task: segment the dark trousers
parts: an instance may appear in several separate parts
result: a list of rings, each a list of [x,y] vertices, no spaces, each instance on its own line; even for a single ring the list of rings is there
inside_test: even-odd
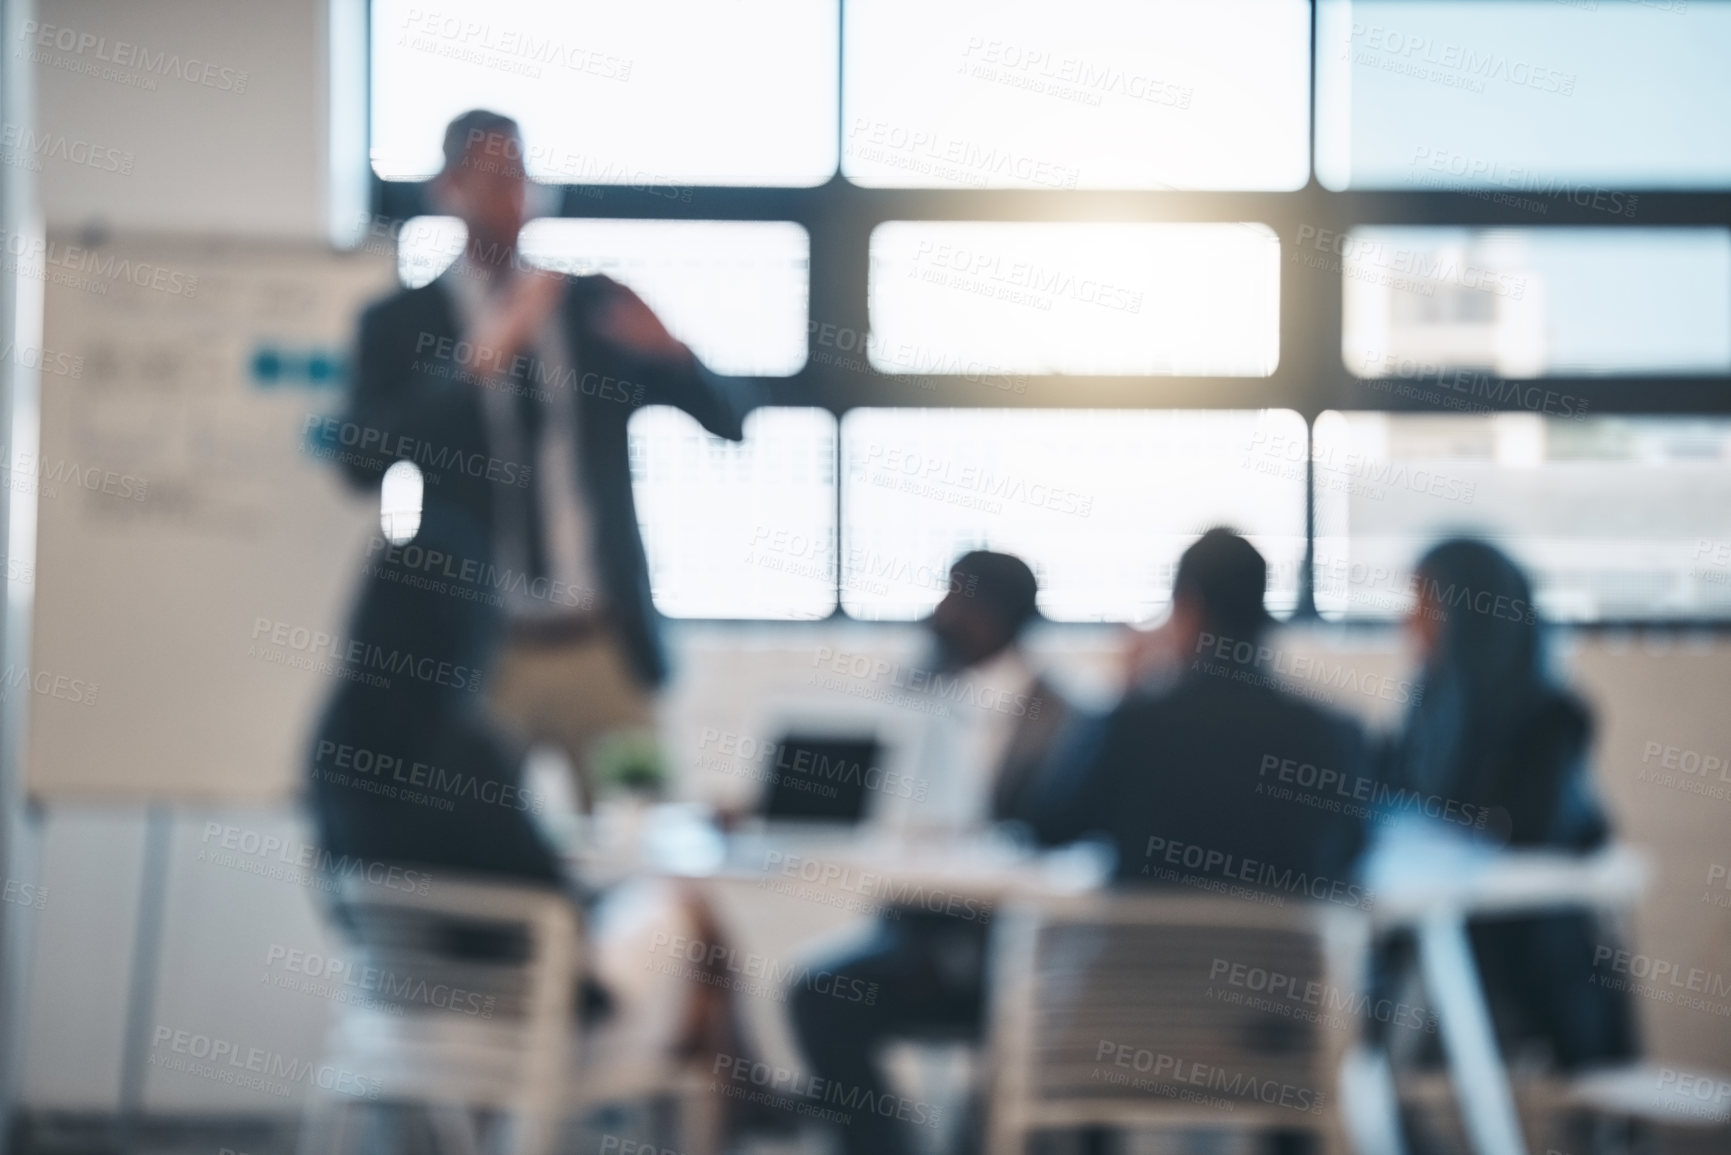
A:
[[[983,1032],[986,923],[898,907],[881,917],[865,945],[814,966],[789,997],[797,1037],[813,1074],[824,1081],[818,1105],[849,1116],[840,1129],[845,1155],[904,1155],[914,1149],[911,1126],[934,1122],[931,1104],[893,1094],[884,1076],[878,1052],[892,1040],[931,1038],[978,1040]],[[1316,1150],[1310,1135],[1282,1132],[1271,1135],[1265,1148],[1275,1155],[1305,1155]],[[1100,1155],[1114,1148],[1110,1131],[1089,1127],[1080,1136],[1086,1155]]]
[[[932,1037],[978,1039],[983,1019],[982,975],[986,924],[909,908],[895,908],[880,917],[870,940],[861,948],[814,966],[789,996],[797,1037],[813,1074],[823,1080],[818,1105],[848,1117],[841,1128],[846,1155],[900,1155],[913,1149],[909,1127],[937,1123],[934,1104],[893,1094],[884,1077],[877,1051],[893,1039]]]
[[[309,804],[322,847],[332,854],[370,862],[415,863],[454,873],[485,875],[554,887],[565,886],[566,871],[534,820],[522,776],[523,750],[499,731],[475,694],[432,694],[415,688],[352,686],[336,697],[325,711],[315,736],[309,770]],[[371,772],[355,769],[358,756]]]

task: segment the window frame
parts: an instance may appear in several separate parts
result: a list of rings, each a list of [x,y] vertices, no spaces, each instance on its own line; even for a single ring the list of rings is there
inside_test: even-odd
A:
[[[1529,211],[1467,190],[1328,190],[1316,177],[1317,72],[1315,54],[1319,0],[1310,0],[1309,178],[1293,191],[1216,191],[1040,189],[905,189],[856,187],[836,171],[825,183],[810,187],[710,186],[644,189],[615,185],[557,185],[551,217],[794,222],[805,228],[811,243],[806,364],[791,377],[762,379],[768,405],[820,407],[840,417],[858,407],[1153,409],[1294,409],[1310,429],[1325,410],[1407,413],[1450,412],[1390,388],[1399,378],[1356,378],[1342,359],[1343,281],[1291,260],[1302,228],[1341,234],[1366,225],[1427,225],[1478,228],[1731,227],[1731,188],[1704,192],[1619,186],[1605,190],[1640,197],[1638,225],[1565,197],[1549,197],[1542,224]],[[869,237],[879,224],[902,221],[1257,222],[1272,228],[1281,243],[1279,360],[1271,376],[1254,378],[1211,377],[1018,375],[1022,392],[986,389],[962,376],[923,375],[913,378],[824,364],[819,355],[836,333],[868,334]],[[1594,415],[1731,415],[1731,374],[1688,376],[1644,374],[1624,376],[1557,376],[1534,379],[1546,389],[1576,397]],[[396,222],[431,213],[427,181],[386,181],[368,165],[373,219]],[[845,15],[837,27],[837,140],[845,141]],[[366,142],[371,149],[372,6],[368,3]],[[1307,569],[1314,561],[1314,483],[1306,503]],[[1304,582],[1294,621],[1317,619],[1312,589]],[[1671,623],[1672,619],[1593,623],[1607,628]],[[1517,403],[1486,401],[1484,411],[1524,411]],[[842,477],[838,474],[838,541]],[[1709,621],[1731,627],[1731,618]]]

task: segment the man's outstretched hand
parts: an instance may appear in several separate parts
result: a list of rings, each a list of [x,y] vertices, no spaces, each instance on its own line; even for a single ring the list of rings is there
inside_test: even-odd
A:
[[[610,279],[606,284],[602,303],[594,324],[599,333],[629,352],[645,358],[672,363],[687,363],[694,357],[687,346],[675,338],[645,302],[629,288]]]

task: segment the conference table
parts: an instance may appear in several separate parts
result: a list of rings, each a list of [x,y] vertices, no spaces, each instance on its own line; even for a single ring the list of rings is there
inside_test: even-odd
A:
[[[598,816],[561,834],[567,860],[584,887],[620,894],[623,909],[633,891],[646,903],[667,902],[656,890],[668,886],[698,891],[725,929],[725,966],[733,976],[737,1007],[764,1059],[793,1070],[805,1065],[794,1031],[784,976],[819,967],[868,938],[883,907],[909,902],[979,918],[1018,900],[1054,901],[1099,890],[1109,876],[1110,862],[1090,848],[1040,853],[993,832],[925,832],[895,836],[875,827],[742,821],[723,832],[704,808],[674,804]],[[647,937],[640,923],[633,952],[617,948],[613,957],[673,962],[677,952],[700,949],[687,942]],[[957,1078],[948,1054],[916,1051],[898,1056],[897,1062],[917,1062],[920,1080]],[[621,974],[621,980],[641,984],[633,994],[652,998],[657,975],[648,967]]]
[[[655,875],[721,885],[752,885],[784,892],[802,891],[809,897],[857,900],[857,907],[918,901],[935,893],[994,903],[1017,898],[1054,898],[1099,889],[1109,880],[1113,860],[1105,847],[1089,844],[1040,851],[995,830],[914,830],[898,833],[865,826],[753,822],[722,831],[701,807],[673,804],[648,808],[642,815],[597,823],[566,838],[567,859],[585,881],[596,884],[639,875]]]
[[[675,805],[650,809],[633,820],[571,838],[570,862],[590,885],[646,875],[701,885],[720,899],[754,890],[833,909],[839,919],[869,916],[884,904],[913,901],[937,910],[956,903],[994,906],[1019,901],[1063,901],[1103,889],[1112,874],[1110,852],[1088,844],[1042,852],[992,832],[895,836],[868,828],[760,825],[723,832],[699,808]],[[1362,865],[1363,886],[1374,896],[1369,917],[1376,932],[1411,931],[1418,944],[1418,965],[1436,1014],[1450,1078],[1473,1151],[1480,1155],[1527,1155],[1510,1084],[1466,930],[1471,918],[1586,908],[1627,908],[1646,884],[1646,865],[1631,850],[1615,847],[1594,855],[1501,851],[1423,822],[1387,824]],[[1401,1140],[1391,1126],[1370,1129],[1370,1145],[1398,1155]],[[1392,1120],[1393,1084],[1374,1092]]]
[[[1500,1050],[1467,930],[1470,919],[1588,909],[1616,911],[1631,907],[1645,888],[1649,869],[1640,855],[1626,847],[1614,846],[1590,855],[1537,851],[1503,852],[1426,822],[1402,822],[1386,827],[1361,866],[1364,884],[1375,896],[1373,922],[1380,932],[1409,930],[1417,943],[1419,969],[1435,1013],[1452,1085],[1469,1142],[1477,1155],[1527,1155],[1508,1072]]]

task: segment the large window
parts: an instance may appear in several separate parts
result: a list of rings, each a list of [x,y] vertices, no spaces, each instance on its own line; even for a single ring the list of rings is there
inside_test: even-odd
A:
[[[1654,372],[1721,375],[1731,371],[1731,231],[1720,229],[1589,228],[1485,230],[1405,227],[1355,230],[1343,238],[1344,276],[1343,356],[1351,372],[1362,377],[1410,376],[1420,366],[1436,369],[1482,369],[1504,377],[1587,376]]]
[[[744,448],[717,443],[672,414],[644,414],[633,427],[634,461],[658,604],[676,615],[910,618],[930,608],[957,551],[986,543],[1027,553],[1041,571],[1046,613],[1062,620],[1142,619],[1162,612],[1176,552],[1195,531],[1225,521],[1251,532],[1275,566],[1271,609],[1350,618],[1399,613],[1405,567],[1438,533],[1473,530],[1504,541],[1539,573],[1544,607],[1571,620],[1731,616],[1714,563],[1722,456],[1716,422],[1731,419],[1731,146],[1721,122],[1731,99],[1731,4],[1666,0],[883,0],[446,1],[435,8],[373,0],[372,148],[377,210],[404,223],[398,247],[404,283],[426,284],[462,250],[463,236],[426,195],[449,117],[480,105],[518,117],[546,213],[521,238],[528,260],[631,284],[713,369],[758,379],[780,407],[758,415]],[[1093,497],[1088,517],[1053,510],[1052,494]],[[897,477],[909,461],[945,463],[932,476]],[[975,490],[979,485],[1045,495],[1044,504]],[[1375,589],[1353,587],[1368,561]]]
[[[1145,620],[1169,603],[1176,559],[1198,534],[1213,525],[1232,524],[1259,546],[1271,565],[1270,609],[1289,614],[1294,607],[1304,546],[1306,433],[1303,420],[1293,412],[863,410],[851,411],[843,421],[842,604],[855,617],[908,619],[928,612],[945,590],[949,563],[967,549],[992,548],[1016,553],[1032,563],[1041,580],[1041,609],[1049,618],[1066,621]]]
[[[1256,224],[1048,224],[896,221],[880,225],[872,236],[870,294],[873,364],[884,373],[929,373],[932,366],[990,363],[1010,372],[1133,375],[1267,376],[1279,358],[1279,245],[1272,229]]]
[[[1330,188],[1495,188],[1517,193],[1607,193],[1616,188],[1707,188],[1731,183],[1731,135],[1724,131],[1723,111],[1731,101],[1731,72],[1723,64],[1731,36],[1731,4],[1674,0],[1320,0],[1318,27],[1317,172]]]
[[[711,436],[686,414],[655,406],[633,415],[630,426],[632,477],[656,605],[666,614],[684,617],[809,619],[826,617],[834,611],[836,578],[835,421],[829,413],[814,409],[759,409],[746,418],[744,443],[736,444]]]
[[[475,0],[427,5],[415,0],[372,0],[372,160],[375,173],[386,179],[421,179],[438,171],[443,127],[467,108],[491,107],[516,117],[524,128],[530,175],[549,183],[596,185],[817,185],[836,168],[837,3],[833,0],[670,0],[628,4],[596,0]]]
[[[805,359],[809,261],[809,237],[799,225],[783,222],[566,220],[535,220],[523,231],[522,248],[527,261],[573,274],[603,273],[630,286],[716,371],[732,375],[785,376],[798,371]]]
[[[847,4],[843,173],[864,186],[946,188],[1295,189],[1305,184],[1308,168],[1309,10],[1304,0],[1210,0],[1206,3],[1154,3],[1147,0],[972,0],[935,4],[927,0],[852,0]]]
[[[629,286],[651,305],[676,336],[687,342],[714,371],[732,375],[783,376],[798,372],[806,356],[809,242],[804,229],[786,222],[596,220],[545,219],[529,222],[520,241],[525,262],[574,274],[605,274]],[[417,217],[406,223],[399,237],[398,259],[400,279],[410,287],[426,284],[443,272],[462,252],[466,238],[462,223],[450,217]]]
[[[1551,619],[1581,621],[1646,617],[1691,618],[1731,616],[1731,422],[1723,419],[1561,418],[1525,413],[1461,416],[1324,413],[1316,422],[1316,598],[1324,616],[1386,618],[1408,608],[1410,568],[1425,548],[1446,535],[1465,531],[1497,541],[1535,577],[1537,609]]]

